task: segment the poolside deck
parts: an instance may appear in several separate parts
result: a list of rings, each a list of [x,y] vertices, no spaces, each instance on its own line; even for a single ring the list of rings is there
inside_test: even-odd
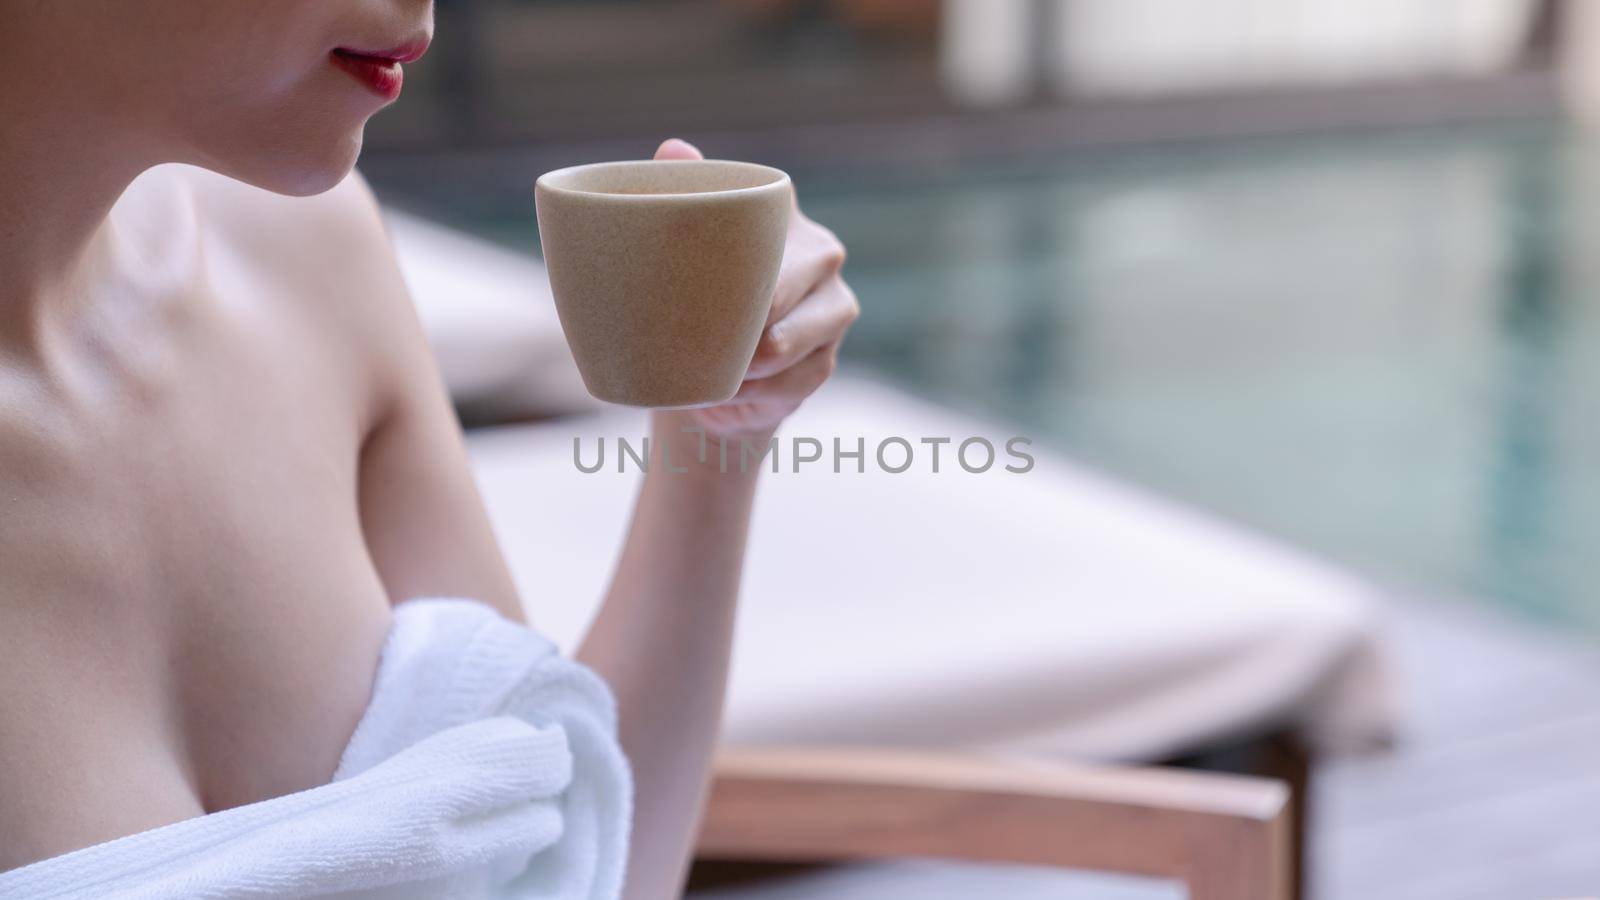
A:
[[[1394,607],[1392,625],[1400,687],[1408,693],[1403,742],[1391,756],[1335,763],[1325,771],[1316,795],[1315,881],[1319,900],[1403,900],[1577,897],[1600,894],[1600,657],[1591,646],[1513,624],[1486,613],[1426,602],[1399,602]]]
[[[1313,800],[1312,900],[1504,900],[1508,898],[1567,898],[1600,894],[1600,653],[1593,647],[1459,604],[1397,599],[1391,609],[1389,628],[1405,707],[1402,742],[1391,754],[1333,762],[1322,770]],[[1020,869],[912,862],[821,871],[754,888],[701,892],[695,900],[796,900],[811,897],[870,900],[913,896],[933,900],[986,894],[1020,900],[1170,900],[1184,896],[1175,886],[1145,881]]]

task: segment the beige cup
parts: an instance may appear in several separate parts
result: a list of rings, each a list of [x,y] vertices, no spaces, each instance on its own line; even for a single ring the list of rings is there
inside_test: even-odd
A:
[[[715,160],[668,160],[603,163],[553,171],[539,178],[536,187],[538,226],[559,316],[588,391],[601,400],[634,406],[689,407],[725,402],[736,393],[758,344],[777,281],[793,205],[791,181],[783,171],[754,164]]]

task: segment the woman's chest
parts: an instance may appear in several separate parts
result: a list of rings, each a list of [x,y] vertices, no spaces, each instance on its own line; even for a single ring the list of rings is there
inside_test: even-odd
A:
[[[143,398],[138,413],[74,422],[38,420],[31,429],[0,430],[0,760],[0,868],[184,817],[312,787],[328,780],[367,700],[389,614],[386,595],[366,551],[358,509],[359,426],[348,405],[288,377],[264,380],[245,365],[194,373],[191,389]]]
[[[225,595],[247,593],[287,597],[366,572],[357,493],[362,432],[351,404],[309,388],[292,373],[275,376],[241,360],[228,365],[194,366],[170,385],[124,387],[120,395],[63,397],[57,402],[0,406],[0,495],[7,499],[0,525],[0,597],[81,596],[80,604],[103,615],[118,609],[164,628],[203,621],[213,609],[244,615]],[[170,623],[166,613],[185,617]]]

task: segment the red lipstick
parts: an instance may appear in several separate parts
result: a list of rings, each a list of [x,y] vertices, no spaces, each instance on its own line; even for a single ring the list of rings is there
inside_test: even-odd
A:
[[[424,39],[383,50],[361,50],[343,47],[337,48],[330,54],[331,61],[364,85],[373,93],[387,101],[393,101],[400,95],[403,84],[403,64],[417,60],[426,52],[429,40]]]

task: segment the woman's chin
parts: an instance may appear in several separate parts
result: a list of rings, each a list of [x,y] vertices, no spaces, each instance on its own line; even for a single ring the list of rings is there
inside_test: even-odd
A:
[[[207,166],[223,174],[265,190],[284,195],[300,197],[316,195],[331,189],[343,181],[354,168],[362,147],[363,129],[357,128],[347,134],[318,141],[297,141],[294,152],[266,154],[254,159],[235,160],[233,165]]]
[[[294,170],[284,172],[281,186],[262,186],[279,193],[292,196],[309,196],[322,193],[340,184],[354,169],[363,144],[363,131],[358,129],[320,157],[303,160]]]

